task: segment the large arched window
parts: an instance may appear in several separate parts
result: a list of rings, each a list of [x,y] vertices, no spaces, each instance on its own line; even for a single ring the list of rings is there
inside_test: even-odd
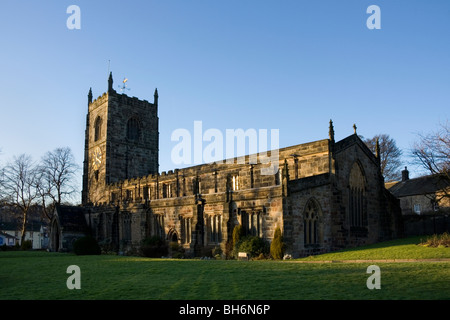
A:
[[[101,137],[102,131],[102,120],[100,116],[98,116],[95,121],[94,126],[94,141],[98,141]]]
[[[364,175],[359,164],[355,162],[352,167],[349,178],[349,212],[350,226],[359,228],[367,226],[367,216],[365,210],[365,180]]]
[[[127,138],[132,141],[138,141],[140,138],[140,134],[141,132],[139,120],[135,118],[132,118],[128,120],[127,125]]]
[[[321,218],[321,212],[320,207],[316,200],[310,199],[307,203],[305,207],[303,215],[304,233],[304,242],[305,246],[316,245],[320,244],[322,241]]]

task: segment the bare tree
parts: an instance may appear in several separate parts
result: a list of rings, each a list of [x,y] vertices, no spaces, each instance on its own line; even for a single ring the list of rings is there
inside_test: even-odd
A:
[[[439,177],[439,182],[442,188],[442,194],[441,198],[445,197],[450,199],[450,129],[448,121],[444,124],[440,124],[436,131],[423,135],[419,134],[419,140],[414,145],[412,149],[412,153],[416,162],[430,173]]]
[[[401,160],[402,152],[397,146],[395,140],[386,134],[376,134],[373,138],[369,139],[362,139],[365,143],[372,152],[376,153],[377,139],[379,144],[380,162],[381,172],[384,177],[387,181],[393,181],[401,179]]]
[[[37,187],[39,183],[38,178],[37,169],[30,156],[23,154],[17,157],[14,157],[13,161],[7,164],[3,171],[2,188],[3,190],[5,203],[14,208],[20,213],[21,223],[21,242],[23,245],[27,229],[28,216],[32,207],[34,206],[39,195]]]
[[[71,149],[67,147],[62,148],[58,148],[45,154],[42,159],[39,168],[40,183],[39,186],[39,193],[42,203],[43,212],[50,221],[54,211],[54,206],[70,200],[71,198],[77,191],[74,179],[79,168],[74,159]]]

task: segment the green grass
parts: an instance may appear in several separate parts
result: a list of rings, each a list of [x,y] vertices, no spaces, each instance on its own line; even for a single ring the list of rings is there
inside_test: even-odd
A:
[[[104,299],[118,299],[211,300],[284,299],[288,300],[319,299],[450,299],[450,262],[439,262],[377,263],[381,270],[381,290],[369,290],[366,286],[367,278],[371,275],[366,273],[367,267],[372,263],[339,263],[307,264],[285,261],[235,261],[213,260],[178,260],[115,256],[110,255],[94,256],[78,256],[70,254],[39,252],[8,252],[0,252],[0,299],[28,299],[37,300],[60,299],[87,299],[91,300]],[[433,251],[426,254],[417,246],[405,241],[393,242],[401,253],[401,258],[449,256],[447,250],[443,254],[439,248],[423,248]],[[396,250],[388,244],[358,250],[366,258],[371,257],[367,251],[376,255],[375,259],[391,258]],[[81,270],[81,290],[69,290],[66,285],[66,280],[70,275],[65,272],[69,265],[78,265]],[[345,253],[338,253],[354,258],[355,250],[350,250]],[[417,249],[417,254],[412,248]]]
[[[450,247],[437,247],[439,248],[426,247],[418,244],[427,239],[427,236],[422,236],[420,237],[413,237],[389,241],[357,248],[348,249],[331,253],[303,258],[298,260],[371,260],[406,259],[441,259],[450,258]]]

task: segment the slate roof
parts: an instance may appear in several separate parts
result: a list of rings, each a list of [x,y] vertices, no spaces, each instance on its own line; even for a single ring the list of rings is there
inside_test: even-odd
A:
[[[22,228],[22,223],[20,223],[16,221],[8,221],[6,222],[0,222],[0,230],[16,231],[20,231]],[[26,228],[26,232],[27,231],[39,232],[42,225],[43,226],[47,226],[47,224],[42,222],[30,221],[32,222],[28,221]]]
[[[401,197],[415,195],[431,194],[450,186],[446,182],[442,180],[439,176],[435,175],[430,175],[399,182],[389,188],[389,191],[397,197]]]
[[[7,238],[12,238],[17,240],[17,238],[11,235],[4,232],[0,231],[0,235],[1,235]]]
[[[88,228],[85,216],[86,209],[82,207],[72,206],[57,205],[56,208],[59,221],[60,225],[64,231],[77,232],[87,232]]]

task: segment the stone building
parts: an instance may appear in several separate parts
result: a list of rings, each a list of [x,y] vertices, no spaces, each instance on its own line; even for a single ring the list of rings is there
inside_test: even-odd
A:
[[[111,74],[107,92],[93,102],[91,90],[88,96],[83,183],[83,205],[91,232],[100,242],[109,244],[124,252],[136,250],[144,239],[156,235],[168,241],[178,242],[189,255],[199,255],[209,249],[220,246],[224,250],[235,226],[241,224],[246,233],[260,237],[270,242],[277,227],[281,228],[287,248],[286,253],[296,257],[375,242],[396,237],[400,221],[398,204],[386,190],[380,170],[379,156],[370,151],[355,133],[340,141],[335,141],[333,125],[330,120],[329,138],[271,151],[268,155],[279,154],[275,162],[260,161],[263,154],[254,155],[158,173],[158,93],[155,89],[153,104],[113,91]]]
[[[450,219],[449,215],[450,211],[449,186],[448,180],[445,176],[435,175],[428,175],[410,179],[407,166],[402,172],[402,180],[386,184],[386,187],[399,201],[402,214],[403,226],[403,235],[408,236],[438,234],[446,232],[450,233]]]
[[[402,180],[385,185],[391,193],[400,200],[400,204],[403,215],[418,214],[433,214],[439,211],[446,212],[446,213],[450,212],[450,204],[448,196],[447,198],[449,186],[448,181],[438,175],[428,175],[410,179],[407,166],[402,172]]]
[[[63,252],[68,251],[72,251],[74,243],[77,239],[81,238],[90,233],[88,224],[89,218],[89,212],[83,207],[60,205],[56,205],[50,224],[51,228],[50,243],[50,248],[54,251],[59,251]]]

